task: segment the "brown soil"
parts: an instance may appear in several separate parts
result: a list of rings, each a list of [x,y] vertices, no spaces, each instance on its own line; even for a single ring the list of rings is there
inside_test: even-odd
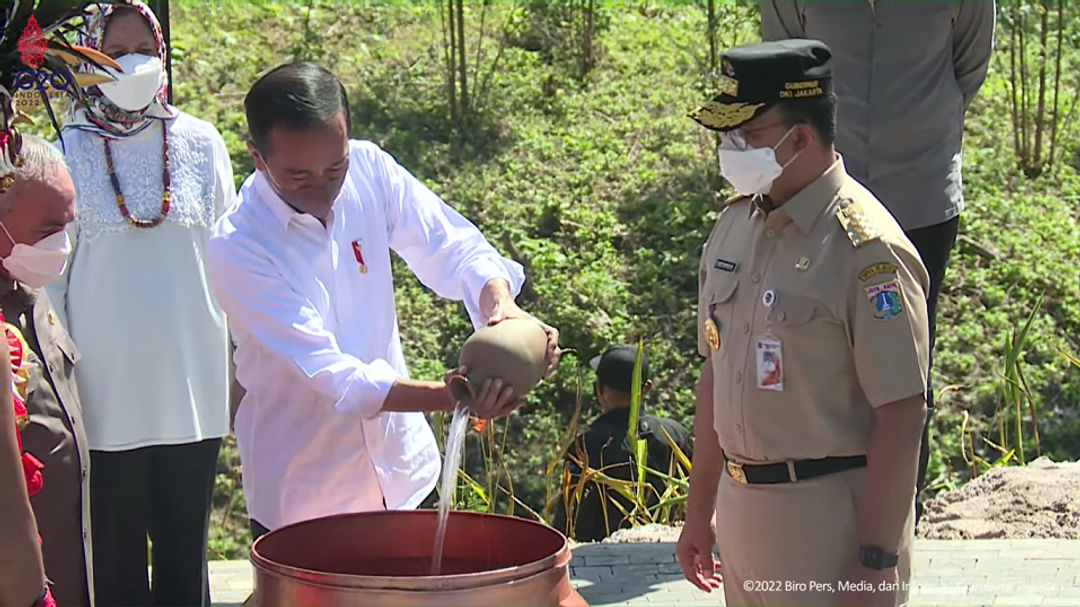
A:
[[[677,542],[681,531],[681,526],[668,526],[657,524],[650,524],[634,528],[617,530],[601,542],[606,543],[642,543]]]
[[[1080,539],[1080,462],[1055,463],[1043,456],[1026,466],[994,469],[968,483],[959,490],[946,493],[928,502],[919,526],[919,537],[931,539],[1044,538]]]

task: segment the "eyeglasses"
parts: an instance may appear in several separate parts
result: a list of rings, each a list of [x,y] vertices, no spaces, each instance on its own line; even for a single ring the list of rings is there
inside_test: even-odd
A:
[[[751,129],[739,128],[729,131],[721,133],[721,147],[728,149],[741,150],[740,151],[748,149],[747,139],[747,135],[760,132],[780,126],[785,126],[783,122],[776,122],[772,124],[756,127]]]

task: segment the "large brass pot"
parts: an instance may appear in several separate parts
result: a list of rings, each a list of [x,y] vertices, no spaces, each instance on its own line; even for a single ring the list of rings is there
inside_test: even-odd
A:
[[[541,324],[533,319],[516,318],[502,321],[494,325],[482,328],[471,335],[463,345],[459,357],[459,364],[468,367],[468,377],[456,376],[451,379],[450,388],[455,397],[465,405],[469,407],[486,379],[501,378],[505,384],[513,385],[515,397],[521,398],[534,389],[542,378],[547,365],[547,335]]]
[[[254,542],[250,555],[255,571],[253,607],[362,607],[372,605],[387,607],[586,607],[586,603],[571,587],[569,575],[570,551],[565,537],[556,530],[528,520],[504,516],[452,511],[447,527],[442,575],[429,575],[438,513],[432,510],[386,511],[339,515],[299,523],[273,531]]]

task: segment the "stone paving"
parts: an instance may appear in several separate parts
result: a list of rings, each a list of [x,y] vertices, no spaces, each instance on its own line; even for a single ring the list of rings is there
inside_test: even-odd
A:
[[[1057,606],[1080,607],[1080,540],[985,540],[951,541],[918,539],[915,544],[910,607],[990,607],[1007,606],[1028,607]],[[724,605],[722,592],[709,594],[699,591],[683,580],[681,571],[674,558],[674,543],[649,544],[588,544],[575,547],[571,571],[575,587],[592,607],[715,607]],[[250,593],[252,585],[251,567],[246,561],[220,561],[209,564],[214,603],[222,607],[238,606]]]

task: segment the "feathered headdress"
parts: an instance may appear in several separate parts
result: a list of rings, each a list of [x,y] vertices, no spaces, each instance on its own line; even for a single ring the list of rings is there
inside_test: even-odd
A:
[[[58,91],[78,99],[83,95],[83,88],[114,80],[108,75],[75,71],[80,64],[98,67],[107,66],[119,71],[119,66],[107,56],[95,50],[67,43],[63,35],[78,30],[72,22],[77,18],[91,16],[103,2],[89,2],[85,0],[14,0],[9,8],[0,8],[0,193],[6,191],[14,181],[15,169],[22,164],[19,155],[22,139],[17,127],[21,123],[34,124],[20,108],[22,103],[43,104],[58,135],[61,131],[48,96],[50,92]]]

